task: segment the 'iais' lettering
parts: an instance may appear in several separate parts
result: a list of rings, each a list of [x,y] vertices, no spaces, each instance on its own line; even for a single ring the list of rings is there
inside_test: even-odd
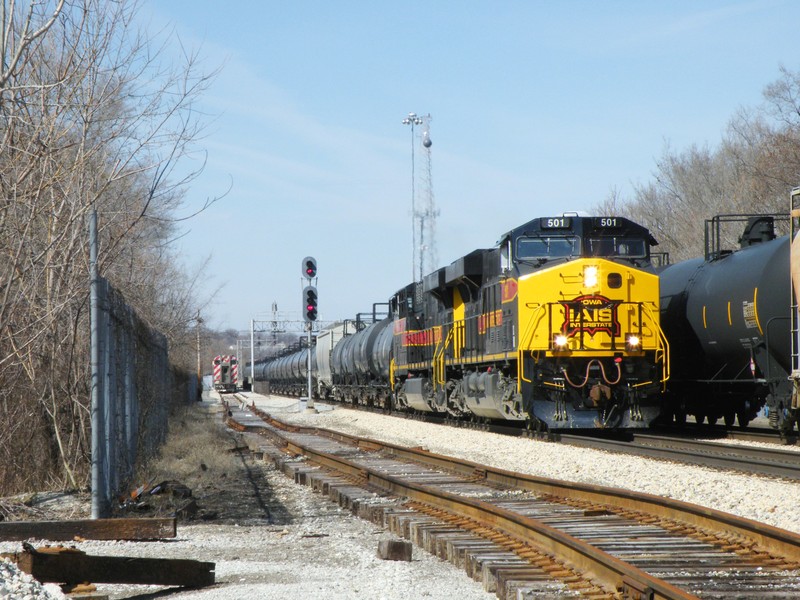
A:
[[[604,332],[612,336],[618,336],[620,332],[620,327],[617,316],[618,301],[611,300],[601,295],[581,296],[569,301],[560,301],[564,307],[565,319],[562,329],[569,338],[582,331],[591,336],[600,331]]]

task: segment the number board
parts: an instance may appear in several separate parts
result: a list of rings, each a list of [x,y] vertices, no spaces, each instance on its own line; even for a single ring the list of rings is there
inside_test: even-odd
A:
[[[598,229],[602,228],[605,229],[611,229],[620,228],[623,226],[622,219],[615,217],[598,217],[593,219],[593,228]]]
[[[571,221],[571,217],[552,217],[548,218],[540,218],[540,227],[543,229],[570,229],[572,225]]]

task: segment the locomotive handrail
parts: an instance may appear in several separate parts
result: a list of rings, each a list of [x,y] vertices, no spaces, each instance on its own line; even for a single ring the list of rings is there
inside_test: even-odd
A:
[[[648,314],[657,332],[656,339],[656,352],[655,356],[656,362],[659,362],[659,354],[661,354],[662,372],[662,385],[665,385],[671,376],[669,354],[669,343],[658,320],[653,315],[651,307],[647,306],[641,302],[642,307]]]
[[[521,382],[524,381],[530,383],[531,379],[526,379],[524,375],[524,363],[523,356],[525,352],[533,349],[527,348],[527,347],[532,339],[537,326],[533,323],[538,319],[540,319],[537,314],[545,308],[545,304],[540,304],[535,310],[535,311],[528,322],[527,327],[520,338],[520,342],[518,351],[517,370],[518,392],[521,392]],[[528,344],[523,344],[523,342],[526,338],[527,335],[528,339]],[[530,334],[528,337],[528,332],[530,329]]]
[[[536,307],[534,312],[528,322],[526,327],[520,339],[520,347],[527,346],[529,345],[538,326],[535,322],[541,319],[539,313],[544,310],[550,303],[545,304],[540,304]]]
[[[455,322],[449,329],[446,339],[434,350],[433,366],[434,368],[434,391],[436,391],[436,384],[445,385],[445,352],[449,342],[452,338],[455,327]]]
[[[668,357],[668,342],[657,320],[654,316],[650,307],[645,306],[645,303],[640,301],[627,301],[623,300],[618,302],[618,306],[631,306],[638,307],[639,311],[639,335],[642,335],[641,310],[646,311],[655,331],[656,345],[656,351],[664,352]],[[552,316],[555,312],[550,308],[562,306],[557,302],[548,302],[540,305],[530,319],[524,335],[521,341],[521,346],[526,337],[529,344],[538,326],[533,324],[537,319],[537,313],[542,309],[547,308],[548,315],[549,339],[552,335],[553,330],[552,323]],[[576,350],[583,351],[607,351],[603,348],[586,347],[581,336],[581,342],[580,347]],[[611,336],[611,350],[616,350],[616,336]],[[531,348],[526,348],[520,351],[534,350]]]

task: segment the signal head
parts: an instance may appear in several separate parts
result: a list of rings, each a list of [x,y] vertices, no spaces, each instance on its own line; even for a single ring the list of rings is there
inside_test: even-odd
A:
[[[317,320],[318,313],[317,308],[318,299],[317,292],[317,288],[314,286],[306,286],[303,291],[303,317],[305,322],[313,322]]]
[[[301,267],[303,276],[310,280],[316,277],[317,271],[317,262],[315,258],[310,256],[308,256],[303,259]]]

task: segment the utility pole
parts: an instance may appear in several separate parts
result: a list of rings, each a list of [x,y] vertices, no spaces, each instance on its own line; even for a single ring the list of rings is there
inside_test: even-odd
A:
[[[197,371],[198,385],[202,385],[202,373],[201,354],[201,350],[200,331],[202,323],[204,322],[200,315],[200,311],[198,309],[196,317],[196,339],[197,361]]]
[[[102,314],[106,301],[98,267],[98,243],[97,211],[93,208],[89,218],[90,278],[90,324],[91,346],[91,464],[91,519],[108,518],[111,514],[111,502],[106,469],[108,465],[108,457],[105,430],[106,412],[104,382],[106,365],[102,360],[108,342]]]

